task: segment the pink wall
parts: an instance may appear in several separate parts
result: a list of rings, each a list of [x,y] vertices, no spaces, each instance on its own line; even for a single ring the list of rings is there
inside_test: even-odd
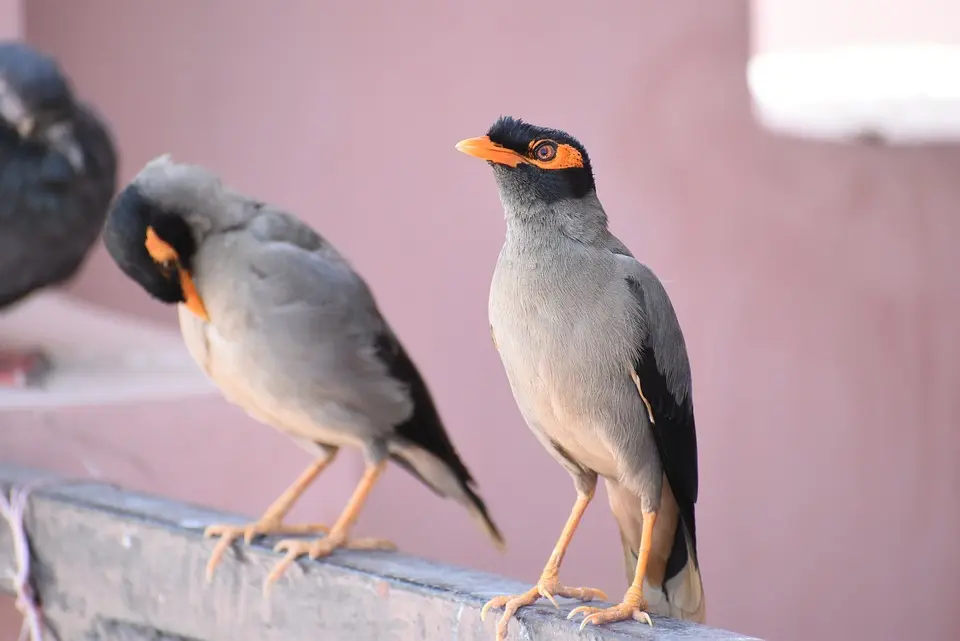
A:
[[[21,38],[24,32],[25,22],[24,9],[22,4],[22,0],[0,0],[0,37],[5,38]]]
[[[805,0],[801,2],[784,2],[780,0],[751,0],[752,40],[758,51],[782,51],[848,45],[890,45],[932,43],[956,45],[960,39],[960,7],[952,0],[844,0],[839,3],[833,0]]]
[[[122,142],[125,179],[160,151],[217,168],[231,183],[305,216],[345,251],[374,287],[381,304],[428,377],[452,433],[510,542],[508,555],[496,555],[455,506],[436,500],[398,470],[389,474],[361,521],[362,532],[392,535],[406,551],[534,580],[574,499],[571,483],[523,426],[488,335],[486,290],[504,229],[491,171],[452,149],[461,138],[480,134],[502,112],[571,130],[589,146],[614,230],[664,278],[682,320],[693,360],[701,454],[700,541],[711,623],[774,639],[956,639],[960,634],[960,554],[955,544],[960,528],[956,382],[960,371],[960,277],[953,257],[960,228],[960,151],[848,148],[771,139],[752,124],[744,78],[749,39],[746,2],[489,2],[475,8],[441,2],[285,3],[283,14],[269,2],[134,3],[33,1],[28,18],[28,38],[60,56],[79,87],[108,113]],[[24,427],[3,445],[19,460],[77,472],[74,448],[114,453],[105,469],[128,484],[256,514],[306,462],[280,437],[216,400],[171,409],[185,424],[134,408],[77,412],[52,431]],[[603,501],[590,511],[565,565],[565,580],[621,593],[625,588],[615,527]],[[101,251],[74,289],[87,298],[174,323],[174,311],[152,304],[115,270]],[[356,458],[323,480],[298,517],[333,515],[360,468]]]

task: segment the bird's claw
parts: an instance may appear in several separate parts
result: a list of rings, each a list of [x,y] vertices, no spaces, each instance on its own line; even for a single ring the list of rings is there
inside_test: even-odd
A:
[[[265,593],[299,557],[306,555],[313,560],[331,555],[336,549],[367,550],[396,550],[396,545],[390,541],[383,539],[371,538],[349,539],[343,534],[332,531],[328,536],[316,540],[288,539],[282,540],[275,545],[274,552],[285,553],[284,557],[273,569],[265,580],[264,589]]]
[[[562,586],[556,579],[548,580],[541,579],[534,587],[522,594],[510,596],[499,596],[490,600],[481,608],[480,618],[484,621],[488,611],[493,608],[504,608],[504,612],[498,623],[496,641],[502,641],[506,637],[509,621],[520,607],[533,604],[541,598],[546,598],[559,610],[559,605],[554,596],[559,596],[584,601],[590,601],[596,599],[608,600],[607,595],[600,590],[592,588]]]
[[[568,621],[579,614],[586,614],[580,626],[580,632],[589,624],[598,625],[631,619],[641,622],[647,622],[652,628],[653,624],[649,615],[645,610],[646,604],[642,602],[638,604],[624,602],[608,608],[600,608],[588,606],[580,606],[572,610],[567,617]]]
[[[208,582],[212,580],[213,573],[228,548],[238,539],[242,537],[245,544],[249,544],[256,538],[261,536],[281,534],[293,535],[325,533],[330,530],[327,526],[320,524],[309,524],[287,525],[278,519],[261,519],[259,521],[241,526],[218,524],[208,526],[204,532],[204,538],[210,538],[216,536],[221,537],[211,554],[206,570],[206,578]]]
[[[559,605],[552,593],[544,587],[538,585],[537,588],[540,597],[548,599],[552,604],[555,608],[559,610]]]

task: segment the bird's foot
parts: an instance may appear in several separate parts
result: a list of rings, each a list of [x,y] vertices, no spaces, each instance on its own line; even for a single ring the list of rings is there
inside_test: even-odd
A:
[[[509,622],[519,608],[525,606],[533,604],[541,598],[546,598],[559,610],[559,605],[554,596],[558,596],[585,601],[597,599],[608,600],[606,594],[600,590],[586,587],[568,587],[560,585],[557,576],[543,576],[534,587],[522,594],[510,596],[501,596],[493,598],[484,605],[481,611],[481,620],[484,620],[489,609],[504,607],[504,612],[498,623],[497,629],[496,640],[501,641],[505,639]]]
[[[365,550],[396,550],[396,545],[390,541],[383,539],[369,538],[349,539],[345,533],[334,529],[325,537],[311,541],[299,539],[286,539],[279,542],[274,548],[274,552],[286,552],[285,556],[273,569],[266,579],[264,586],[265,592],[300,556],[307,555],[313,560],[328,556],[338,549]]]
[[[28,388],[41,386],[52,368],[52,363],[49,357],[43,352],[39,350],[22,350],[10,349],[8,350],[0,350],[0,387]]]
[[[601,608],[586,606],[577,607],[568,614],[567,619],[571,619],[580,613],[586,615],[580,626],[581,632],[588,624],[599,625],[632,619],[638,621],[647,623],[652,626],[652,621],[646,610],[647,604],[641,593],[631,588],[625,595],[623,600],[620,604],[607,608]]]
[[[289,525],[285,524],[278,518],[265,518],[243,526],[227,525],[211,525],[204,530],[204,537],[221,536],[212,553],[206,569],[207,582],[211,580],[215,569],[225,553],[234,541],[242,537],[245,544],[250,544],[254,538],[270,535],[297,535],[323,533],[330,531],[327,526],[320,524],[307,524]]]

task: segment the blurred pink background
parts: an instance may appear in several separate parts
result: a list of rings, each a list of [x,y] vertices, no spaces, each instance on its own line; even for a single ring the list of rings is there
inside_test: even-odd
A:
[[[759,130],[751,118],[744,71],[750,44],[747,2],[691,0],[591,3],[568,0],[463,4],[440,2],[275,3],[228,1],[146,3],[31,1],[25,22],[26,39],[59,57],[82,97],[93,100],[111,121],[121,148],[123,181],[159,153],[210,166],[234,186],[303,216],[344,251],[371,284],[382,307],[428,379],[450,432],[508,540],[508,554],[497,554],[460,508],[436,498],[397,468],[390,470],[361,517],[358,533],[390,536],[407,552],[535,581],[575,498],[571,481],[538,445],[521,420],[489,336],[486,308],[489,281],[505,230],[491,170],[452,148],[505,113],[570,131],[588,146],[614,231],[664,279],[683,324],[693,365],[702,475],[698,527],[710,624],[778,641],[960,639],[960,500],[957,378],[960,373],[960,273],[955,256],[960,223],[960,149],[845,147],[776,139]],[[291,442],[215,397],[148,407],[98,407],[66,412],[0,414],[1,458],[72,474],[97,473],[133,487],[257,516],[309,461]],[[595,585],[618,597],[625,587],[618,535],[603,496],[588,513],[561,573],[567,583]],[[72,291],[83,298],[175,326],[175,309],[153,303],[98,250]],[[296,519],[335,518],[362,467],[352,454],[324,475],[294,513]],[[16,1],[0,1],[15,16]]]

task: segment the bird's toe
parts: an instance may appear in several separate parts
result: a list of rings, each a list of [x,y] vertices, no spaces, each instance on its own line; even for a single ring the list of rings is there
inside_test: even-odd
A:
[[[645,604],[637,605],[630,603],[622,603],[608,608],[599,608],[587,606],[577,607],[568,614],[567,619],[571,619],[579,614],[586,614],[580,626],[581,631],[588,625],[598,625],[631,619],[646,623],[652,626],[652,621],[649,615],[645,610]]]
[[[211,580],[215,569],[228,548],[238,539],[242,537],[245,543],[250,544],[256,537],[281,534],[288,535],[296,535],[322,533],[328,532],[329,528],[322,524],[308,524],[288,525],[276,518],[265,518],[245,525],[214,524],[207,527],[204,532],[204,538],[221,537],[212,553],[206,569],[207,581]]]
[[[546,598],[559,610],[559,603],[555,600],[557,596],[585,601],[596,599],[607,599],[606,595],[600,590],[592,588],[563,586],[554,578],[542,578],[533,588],[522,594],[510,596],[498,596],[488,601],[481,610],[481,620],[484,620],[488,610],[496,608],[504,608],[503,614],[498,623],[496,640],[501,641],[505,638],[509,621],[520,608],[534,603],[541,598]]]
[[[497,624],[496,641],[503,641],[506,637],[509,621],[520,607],[532,604],[541,598],[541,586],[537,585],[532,588],[523,594],[508,596],[498,596],[488,601],[481,610],[481,620],[485,620],[486,615],[489,609],[504,607],[504,612]]]
[[[356,550],[374,550],[395,551],[397,548],[396,544],[389,540],[378,538],[360,538],[346,541],[342,546],[347,549]]]
[[[285,557],[275,565],[265,580],[264,585],[264,593],[266,594],[272,584],[276,582],[297,559],[304,555],[309,555],[313,558],[316,558],[313,554],[316,544],[323,540],[316,541],[312,541],[300,539],[283,539],[274,546],[274,552],[281,553],[285,553]]]

